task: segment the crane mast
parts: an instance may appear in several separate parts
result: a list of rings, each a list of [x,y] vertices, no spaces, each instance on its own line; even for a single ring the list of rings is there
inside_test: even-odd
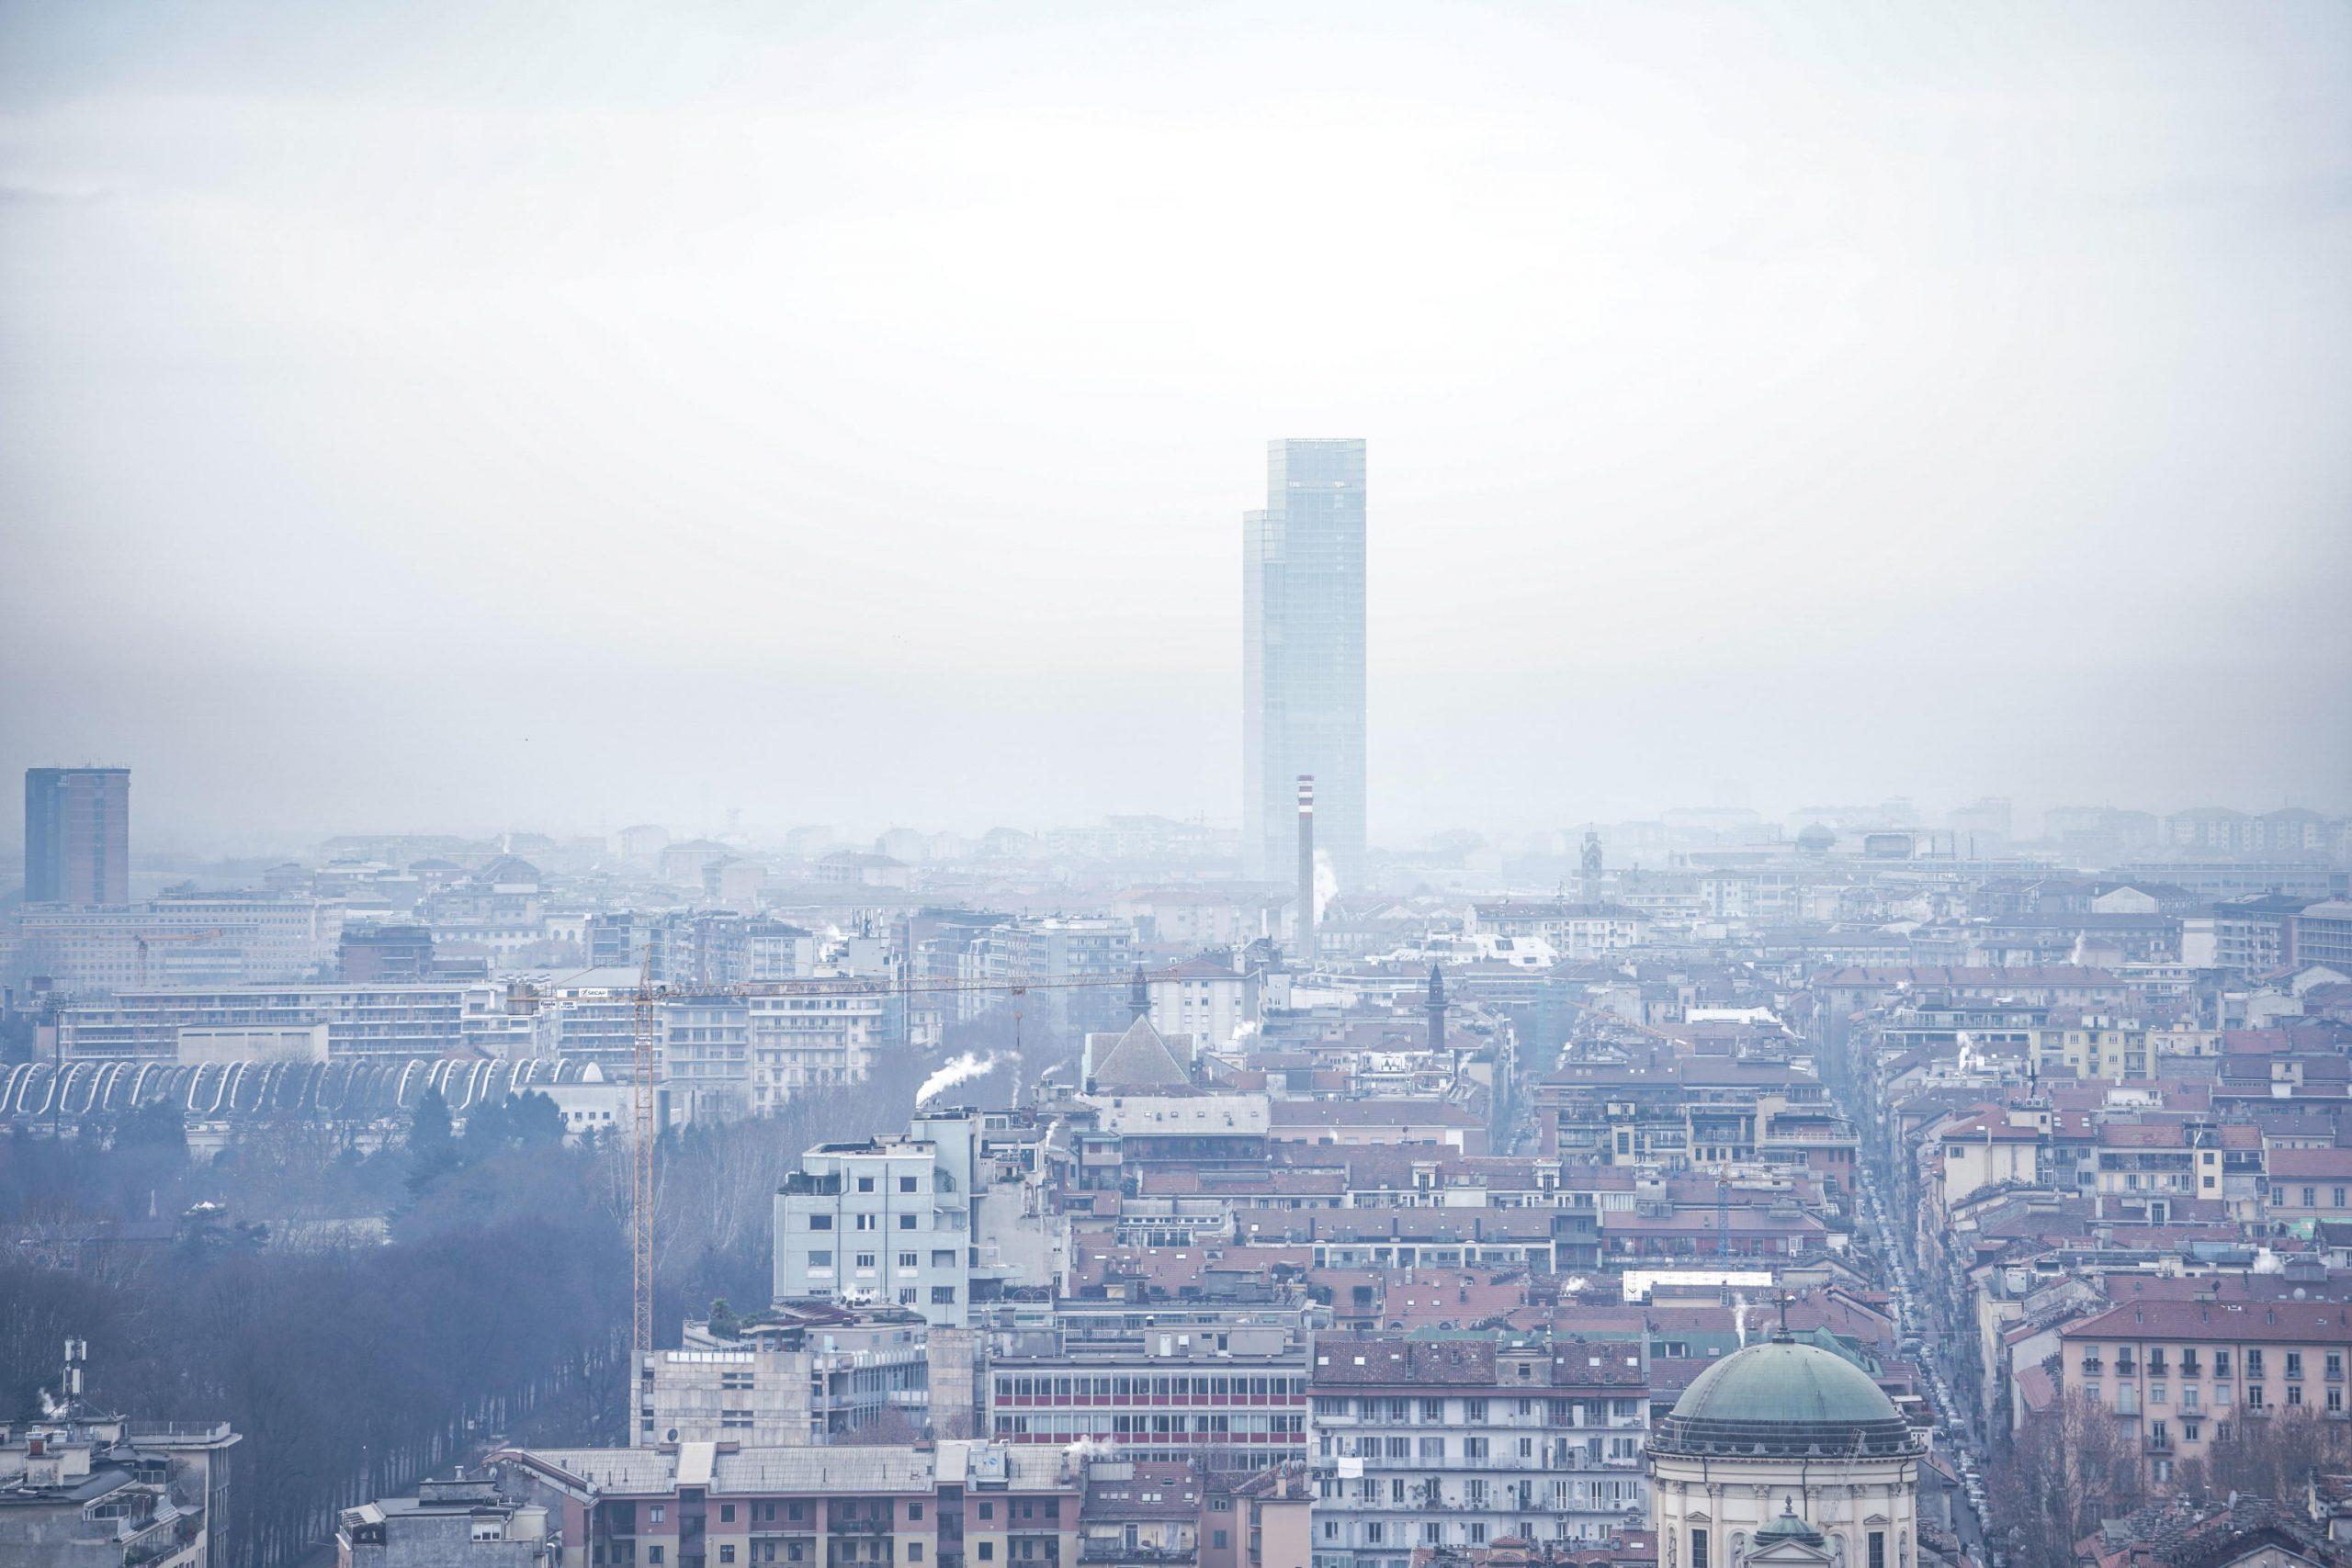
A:
[[[654,1091],[656,1008],[650,952],[642,964],[633,1008],[632,1159],[629,1224],[632,1263],[633,1326],[629,1402],[634,1427],[638,1389],[652,1349],[654,1161],[656,1140]]]

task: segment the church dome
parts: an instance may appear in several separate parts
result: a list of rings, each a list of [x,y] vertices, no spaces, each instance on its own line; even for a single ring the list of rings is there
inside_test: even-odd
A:
[[[1818,1548],[1824,1541],[1822,1535],[1803,1518],[1794,1514],[1792,1502],[1784,1502],[1784,1512],[1759,1529],[1755,1534],[1754,1544],[1759,1551],[1783,1540]]]
[[[1921,1448],[1907,1424],[1869,1375],[1839,1355],[1811,1346],[1776,1338],[1741,1349],[1702,1373],[1684,1392],[1651,1444],[1654,1452],[1696,1456],[1852,1458],[1909,1455]]]

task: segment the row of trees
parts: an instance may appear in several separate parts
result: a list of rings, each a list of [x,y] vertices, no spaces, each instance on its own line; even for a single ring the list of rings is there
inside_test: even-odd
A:
[[[2075,1392],[2028,1421],[1993,1470],[1991,1532],[2014,1548],[2019,1568],[2075,1568],[2077,1544],[2098,1530],[2102,1520],[2120,1517],[2169,1496],[2252,1495],[2291,1505],[2301,1497],[2312,1475],[2352,1472],[2352,1426],[2309,1406],[2278,1406],[2265,1418],[2236,1421],[2228,1443],[2214,1442],[2202,1458],[2177,1458],[2167,1483],[2153,1485],[2139,1448],[2138,1424]]]
[[[394,1213],[390,1241],[306,1249],[266,1246],[266,1226],[234,1227],[209,1222],[234,1212],[209,1196],[171,1244],[105,1249],[104,1262],[75,1270],[0,1263],[0,1389],[18,1411],[38,1401],[68,1336],[89,1340],[88,1399],[144,1419],[228,1420],[242,1433],[222,1559],[268,1567],[293,1560],[331,1532],[334,1510],[407,1482],[480,1438],[547,1410],[616,1412],[625,1383],[626,1249],[618,1224],[594,1203],[600,1153],[552,1144],[509,1146],[432,1176],[426,1145],[369,1156],[417,1180],[414,1201]],[[69,1158],[101,1170],[118,1149],[177,1201],[206,1190],[205,1170],[181,1152],[176,1168],[118,1129],[112,1149],[90,1136]],[[25,1167],[60,1156],[56,1144],[17,1137],[0,1146],[0,1173],[22,1187]],[[240,1183],[241,1148],[220,1178],[224,1191]],[[453,1201],[461,1175],[486,1201]]]
[[[551,1443],[624,1442],[628,1379],[628,1155],[616,1137],[566,1146],[557,1108],[537,1094],[473,1111],[459,1126],[439,1097],[428,1094],[398,1136],[364,1148],[349,1129],[300,1116],[253,1123],[213,1162],[191,1159],[178,1116],[147,1108],[71,1140],[0,1136],[0,1219],[23,1227],[177,1218],[177,1240],[85,1250],[74,1270],[0,1258],[0,1411],[30,1412],[53,1379],[65,1337],[90,1341],[89,1400],[144,1418],[230,1421],[243,1435],[223,1560],[276,1568],[324,1540],[338,1508],[400,1489],[495,1434]],[[788,1102],[777,1115],[666,1136],[657,1161],[656,1341],[673,1343],[680,1319],[712,1298],[769,1299],[774,1193],[809,1145],[903,1127],[924,1066],[910,1055],[887,1055],[868,1080]]]

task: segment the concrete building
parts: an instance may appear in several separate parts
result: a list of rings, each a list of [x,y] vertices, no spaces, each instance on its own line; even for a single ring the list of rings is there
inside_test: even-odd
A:
[[[227,1424],[146,1422],[86,1413],[75,1399],[62,1416],[0,1427],[0,1562],[38,1563],[55,1568],[208,1568],[220,1559],[213,1547],[226,1536],[232,1494],[230,1452],[242,1439]]]
[[[62,996],[90,997],[147,987],[205,987],[318,978],[333,971],[342,928],[341,906],[311,897],[229,897],[164,899],[110,909],[52,905],[20,907],[0,935],[0,976],[17,985],[34,976],[47,976]]]
[[[1746,1348],[1713,1365],[1690,1384],[1647,1445],[1660,1568],[1911,1568],[1921,1561],[1917,1491],[1926,1445],[1867,1373],[1835,1353],[1782,1337]]]
[[[1255,969],[1243,972],[1208,958],[1190,960],[1155,972],[1149,976],[1149,1018],[1154,1028],[1166,1039],[1187,1035],[1206,1050],[1230,1047],[1247,1032],[1255,1032],[1261,1021],[1261,976]]]
[[[129,903],[129,769],[117,768],[35,768],[27,770],[25,784],[26,902],[84,906],[121,906]]]
[[[1288,880],[1298,861],[1294,793],[1300,775],[1312,775],[1317,783],[1318,849],[1327,853],[1344,886],[1359,878],[1366,842],[1366,531],[1365,444],[1360,439],[1271,441],[1265,509],[1244,514],[1244,852],[1245,874],[1261,880]]]
[[[928,1328],[920,1314],[899,1306],[849,1306],[829,1302],[785,1303],[725,1329],[702,1319],[686,1323],[680,1348],[652,1352],[641,1371],[637,1446],[722,1442],[752,1447],[788,1447],[831,1441],[901,1418],[910,1438],[929,1425]]]
[[[72,1006],[58,1012],[56,1046],[66,1060],[186,1061],[213,1059],[217,1045],[183,1045],[183,1036],[216,1042],[225,1033],[282,1039],[323,1024],[329,1057],[435,1058],[479,1046],[495,1055],[511,1055],[498,1046],[517,1025],[529,1032],[534,1021],[514,1016],[506,991],[485,983],[438,982],[423,984],[256,986],[216,989],[130,990],[107,1002]]]
[[[1312,1559],[1314,1483],[1306,1464],[1294,1461],[1275,1465],[1238,1484],[1230,1495],[1231,1509],[1219,1508],[1220,1494],[1211,1493],[1202,1547],[1202,1568],[1306,1568]],[[1223,1528],[1220,1516],[1229,1512],[1239,1528],[1229,1540],[1219,1539]]]
[[[989,1344],[984,1414],[989,1436],[1005,1443],[1058,1448],[1083,1441],[1117,1459],[1147,1462],[1194,1460],[1210,1471],[1249,1474],[1272,1463],[1306,1458],[1306,1340],[1282,1323],[1183,1325],[1170,1321],[1123,1331],[1102,1326],[1090,1332],[1024,1330],[1001,1334]]]
[[[512,1503],[501,1498],[492,1479],[458,1478],[421,1482],[415,1497],[380,1499],[341,1511],[335,1527],[336,1568],[561,1568],[566,1559],[560,1536],[550,1529],[548,1507],[537,1503]]]
[[[934,1327],[962,1327],[968,1323],[975,1284],[1001,1277],[1001,1268],[982,1263],[975,1223],[983,1195],[978,1114],[960,1110],[915,1117],[905,1135],[819,1145],[804,1154],[801,1169],[789,1176],[775,1201],[775,1293],[779,1301],[803,1298],[900,1305],[915,1312]]]
[[[355,984],[415,983],[433,978],[435,948],[431,928],[413,925],[346,926],[341,934],[337,957],[337,979]]]

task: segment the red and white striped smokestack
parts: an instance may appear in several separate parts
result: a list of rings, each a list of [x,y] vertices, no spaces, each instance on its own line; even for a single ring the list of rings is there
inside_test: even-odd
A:
[[[1314,837],[1314,780],[1312,775],[1297,776],[1298,841],[1298,890],[1299,910],[1297,923],[1299,957],[1304,965],[1317,962],[1316,873]]]

